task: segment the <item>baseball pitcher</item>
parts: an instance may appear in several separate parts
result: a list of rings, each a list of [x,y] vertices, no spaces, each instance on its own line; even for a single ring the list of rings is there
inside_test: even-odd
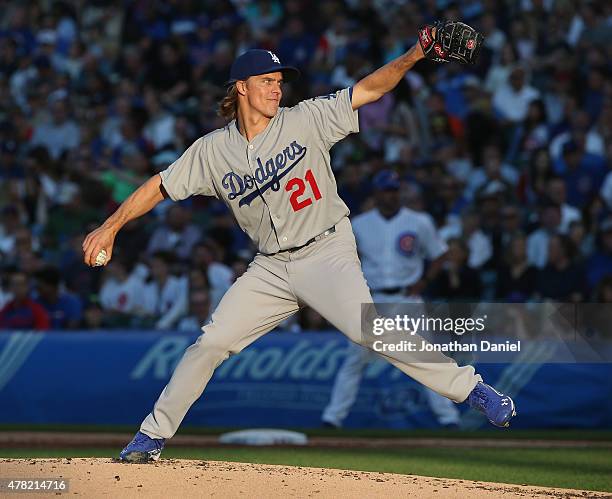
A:
[[[122,460],[139,463],[158,459],[166,439],[174,435],[191,405],[200,397],[215,369],[232,354],[236,354],[304,306],[311,306],[355,343],[361,341],[361,304],[373,302],[361,269],[346,206],[339,197],[330,164],[329,148],[349,134],[359,131],[357,109],[389,92],[415,63],[426,56],[438,61],[461,60],[469,63],[478,51],[480,36],[464,24],[448,23],[436,27],[426,26],[419,33],[419,42],[404,54],[361,80],[354,86],[323,97],[307,100],[291,108],[280,108],[283,82],[298,78],[298,69],[282,65],[276,54],[265,50],[250,50],[238,57],[231,67],[226,97],[221,104],[221,113],[231,119],[227,125],[196,140],[175,163],[143,184],[98,228],[87,236],[83,244],[85,263],[91,266],[111,260],[114,238],[125,223],[148,212],[166,197],[178,201],[193,195],[212,196],[225,202],[238,223],[259,250],[245,273],[228,289],[197,341],[189,347],[134,438],[119,455]],[[505,427],[515,412],[512,400],[484,384],[471,365],[462,367],[438,352],[425,363],[404,363],[401,355],[389,354],[384,357],[409,376],[455,402],[466,401],[486,414],[492,423]]]

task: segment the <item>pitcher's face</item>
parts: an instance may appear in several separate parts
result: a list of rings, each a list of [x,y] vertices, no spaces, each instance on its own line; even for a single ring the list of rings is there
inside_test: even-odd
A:
[[[249,106],[268,118],[274,117],[278,110],[282,96],[282,88],[283,78],[281,72],[275,72],[249,77],[246,81],[244,86],[245,92]]]

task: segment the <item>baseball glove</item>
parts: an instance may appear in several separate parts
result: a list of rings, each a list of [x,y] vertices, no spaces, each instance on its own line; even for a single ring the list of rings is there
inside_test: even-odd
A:
[[[419,42],[422,48],[425,57],[436,62],[448,62],[455,60],[465,64],[475,64],[477,59],[484,39],[483,35],[465,23],[452,21],[446,21],[442,22],[438,22],[434,25],[426,25],[419,30]]]

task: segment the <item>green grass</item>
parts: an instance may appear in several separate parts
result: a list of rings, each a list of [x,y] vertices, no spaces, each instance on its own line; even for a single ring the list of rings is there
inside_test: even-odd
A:
[[[605,441],[612,441],[612,430],[557,429],[553,430],[540,429],[530,430],[500,430],[492,427],[486,429],[471,431],[441,430],[400,430],[378,429],[347,429],[337,430],[321,428],[310,429],[294,428],[292,430],[304,432],[309,436],[325,436],[359,438],[483,438],[510,439],[582,440]],[[21,431],[84,432],[107,433],[122,433],[133,434],[137,429],[139,425],[69,425],[47,424],[34,425],[14,424],[0,424],[0,432]],[[179,431],[178,435],[218,435],[230,431],[239,430],[244,428],[220,428],[182,427]]]
[[[608,449],[532,449],[528,448],[512,449],[346,449],[245,448],[174,449],[170,446],[164,453],[164,457],[276,464],[387,472],[449,478],[605,491],[612,492],[612,451]],[[109,449],[63,449],[59,450],[27,449],[0,449],[0,457],[116,457],[117,452]]]

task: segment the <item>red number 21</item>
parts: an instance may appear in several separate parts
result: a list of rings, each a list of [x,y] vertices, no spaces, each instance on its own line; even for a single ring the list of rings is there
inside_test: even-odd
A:
[[[294,211],[296,212],[312,204],[312,198],[308,197],[300,201],[300,198],[304,195],[305,187],[305,183],[303,179],[299,178],[292,178],[287,184],[285,188],[286,192],[292,192],[290,196],[290,202]],[[312,170],[308,170],[305,175],[305,179],[309,184],[315,199],[316,200],[320,200],[322,196],[319,189],[313,174]]]

